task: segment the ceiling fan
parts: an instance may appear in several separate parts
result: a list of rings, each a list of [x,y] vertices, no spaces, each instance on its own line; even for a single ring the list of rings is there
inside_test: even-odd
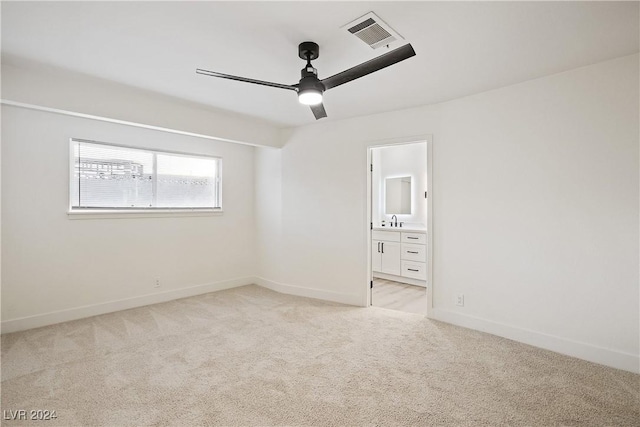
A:
[[[319,47],[316,43],[307,41],[300,44],[298,48],[300,58],[307,61],[306,67],[301,70],[301,78],[298,84],[289,85],[258,80],[215,72],[202,69],[195,70],[199,74],[256,84],[295,91],[298,95],[299,103],[309,105],[316,119],[328,117],[322,103],[323,93],[327,90],[359,78],[414,56],[415,52],[410,43],[382,55],[322,80],[317,77],[317,70],[312,66],[311,61],[317,59],[319,55]]]

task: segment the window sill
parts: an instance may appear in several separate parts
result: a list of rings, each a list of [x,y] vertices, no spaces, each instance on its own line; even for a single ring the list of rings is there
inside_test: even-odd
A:
[[[67,211],[68,219],[121,219],[154,218],[181,217],[219,216],[223,214],[222,209],[199,209],[195,210],[181,209],[172,209],[144,210],[105,210],[96,209],[92,210],[73,210]]]

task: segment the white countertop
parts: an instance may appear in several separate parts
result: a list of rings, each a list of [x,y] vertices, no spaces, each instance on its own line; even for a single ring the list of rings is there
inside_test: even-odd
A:
[[[399,231],[406,232],[421,233],[426,234],[426,228],[422,227],[407,226],[405,227],[397,227],[383,226],[385,227],[378,226],[374,226],[373,229],[375,231],[394,231],[401,232]]]

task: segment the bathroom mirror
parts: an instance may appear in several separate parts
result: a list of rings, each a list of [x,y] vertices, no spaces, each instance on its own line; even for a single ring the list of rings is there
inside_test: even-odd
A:
[[[405,177],[387,178],[385,181],[385,213],[388,215],[411,214],[411,177]]]

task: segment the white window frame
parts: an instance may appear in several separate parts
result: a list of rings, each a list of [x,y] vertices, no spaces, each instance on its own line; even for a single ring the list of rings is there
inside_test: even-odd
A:
[[[68,207],[67,214],[70,219],[96,218],[129,218],[191,216],[202,216],[219,215],[223,214],[222,201],[222,191],[223,161],[222,157],[198,153],[161,150],[145,147],[132,146],[78,138],[70,138],[69,142]],[[169,154],[193,157],[209,158],[218,160],[217,181],[217,199],[219,207],[208,208],[159,208],[155,207],[143,208],[83,208],[73,207],[75,161],[74,146],[78,143],[88,143],[151,152],[157,154]]]

